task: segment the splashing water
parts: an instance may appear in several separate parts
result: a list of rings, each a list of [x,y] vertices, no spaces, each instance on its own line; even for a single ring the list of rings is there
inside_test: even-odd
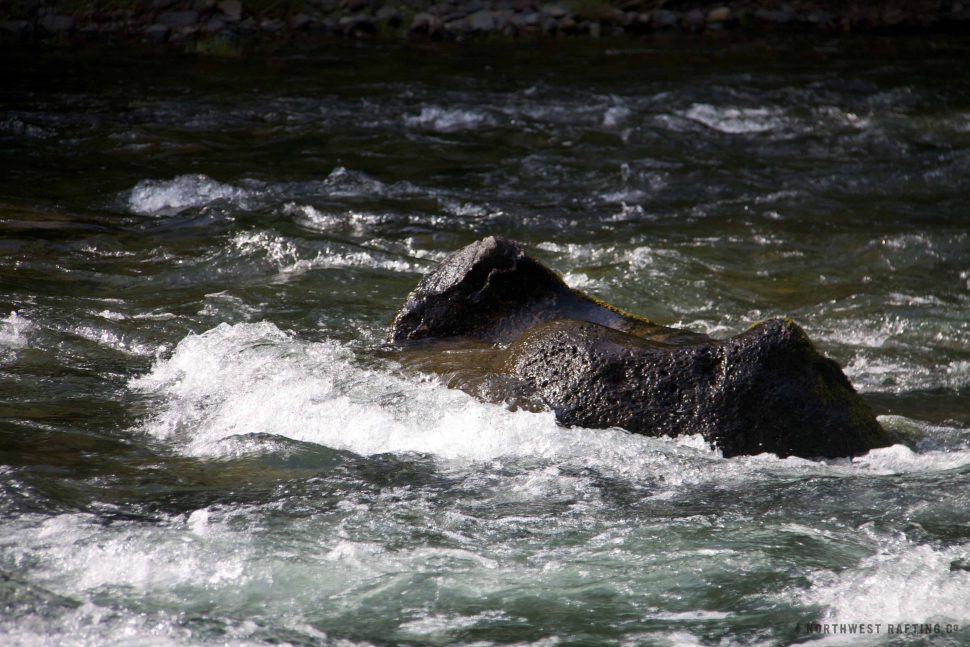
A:
[[[961,41],[841,39],[825,46],[788,37],[770,46],[697,39],[682,47],[612,48],[556,42],[557,57],[527,47],[412,50],[375,44],[226,60],[87,49],[1,56],[0,135],[7,172],[0,179],[0,342],[0,512],[0,644],[607,645],[967,644],[970,619],[970,402],[968,182],[967,82],[954,72],[968,54]],[[852,458],[818,461],[762,455],[725,459],[698,436],[674,439],[556,425],[553,412],[516,410],[483,402],[404,368],[378,353],[395,310],[425,271],[451,251],[491,233],[514,238],[576,288],[658,321],[728,338],[765,317],[791,316],[838,362],[884,424],[907,442]],[[939,634],[889,634],[890,627],[941,627]],[[880,633],[836,633],[852,624],[880,625]]]

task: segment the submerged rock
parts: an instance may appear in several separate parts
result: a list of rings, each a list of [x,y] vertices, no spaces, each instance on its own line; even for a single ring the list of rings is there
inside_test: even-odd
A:
[[[820,355],[803,331],[790,320],[769,320],[725,341],[685,330],[666,327],[622,311],[569,288],[556,274],[530,257],[513,242],[490,236],[453,253],[422,279],[410,295],[392,325],[391,341],[402,348],[404,361],[417,369],[438,371],[453,385],[490,400],[545,404],[554,411],[561,424],[598,428],[619,427],[648,436],[700,434],[727,456],[771,452],[780,456],[835,457],[856,455],[893,442],[835,362]]]

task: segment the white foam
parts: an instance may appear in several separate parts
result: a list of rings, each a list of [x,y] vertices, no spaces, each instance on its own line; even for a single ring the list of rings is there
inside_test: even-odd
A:
[[[177,618],[164,613],[151,616],[140,614],[118,614],[112,609],[88,602],[75,609],[66,611],[56,620],[34,616],[19,619],[15,622],[0,620],[0,643],[9,647],[35,647],[41,645],[56,645],[60,647],[87,647],[98,644],[121,644],[143,646],[173,647],[198,644],[190,636],[189,632],[178,625]],[[238,644],[247,646],[259,644],[251,641],[243,641]]]
[[[899,393],[935,389],[960,389],[970,386],[970,360],[951,360],[950,362],[926,366],[903,357],[883,356],[866,351],[859,351],[844,367],[844,371],[858,390],[864,392],[882,392]]]
[[[868,247],[878,254],[883,264],[892,271],[900,271],[914,267],[929,269],[935,268],[947,259],[959,257],[966,248],[970,235],[964,232],[954,234],[904,233],[884,236],[870,242]]]
[[[606,192],[599,194],[599,197],[603,202],[611,204],[623,204],[625,210],[625,203],[630,202],[635,202],[643,199],[647,197],[647,193],[639,189],[624,188],[619,190]]]
[[[786,126],[786,122],[783,118],[780,110],[764,108],[749,108],[719,107],[708,104],[694,104],[683,112],[683,116],[720,132],[728,134],[738,134],[761,133],[782,129]]]
[[[135,252],[122,250],[103,250],[99,249],[93,245],[83,245],[80,250],[85,253],[105,258],[129,258],[139,255]]]
[[[209,293],[204,296],[205,302],[198,312],[199,315],[228,320],[238,320],[249,321],[253,319],[260,310],[248,304],[240,298],[225,291],[215,293]]]
[[[280,268],[299,260],[299,252],[296,246],[292,241],[272,232],[253,230],[235,234],[230,243],[234,250],[246,255],[253,255],[257,254],[264,255],[268,261]]]
[[[512,412],[501,406],[483,403],[459,391],[448,389],[434,381],[413,381],[391,373],[357,366],[349,349],[334,342],[304,342],[266,322],[254,324],[221,325],[201,335],[190,335],[178,344],[170,359],[159,361],[149,373],[130,382],[133,389],[160,397],[158,413],[144,422],[143,431],[195,456],[219,456],[236,450],[224,441],[239,434],[267,433],[367,455],[389,452],[419,452],[462,463],[528,456],[602,467],[613,472],[639,474],[648,478],[662,472],[668,484],[706,478],[704,464],[720,459],[707,448],[699,449],[670,441],[631,435],[619,430],[564,429],[556,424],[553,413]],[[682,454],[693,455],[695,464],[671,466]]]
[[[477,204],[470,202],[461,202],[445,198],[441,200],[443,210],[448,213],[462,218],[477,219],[486,219],[494,215],[496,215],[494,211],[483,205]]]
[[[220,533],[214,520],[209,524],[207,544],[194,544],[182,540],[184,523],[165,524],[155,528],[140,526],[118,527],[112,532],[105,532],[104,525],[91,515],[79,513],[49,517],[40,524],[35,535],[38,548],[63,564],[60,576],[70,580],[78,589],[91,590],[106,586],[127,586],[140,591],[158,590],[185,585],[237,583],[242,584],[252,576],[258,576],[258,571],[244,572],[243,564],[238,560],[212,559],[220,547],[232,546],[243,554],[249,547],[244,543],[246,538],[230,531],[222,522]],[[189,528],[198,528],[198,522],[194,521]],[[139,550],[130,550],[131,545],[137,545]],[[163,562],[166,568],[157,568]]]
[[[951,570],[951,563],[966,560],[970,550],[968,543],[942,547],[912,543],[901,537],[880,537],[876,538],[879,548],[877,552],[852,568],[836,571],[823,570],[809,575],[812,585],[804,596],[806,603],[825,607],[822,623],[847,623],[870,622],[883,624],[880,638],[884,640],[888,632],[886,624],[954,623],[964,625],[970,612],[970,572],[960,568]],[[835,643],[848,642],[849,636],[833,636],[829,640]]]
[[[816,339],[835,342],[844,345],[866,348],[883,348],[889,341],[905,336],[912,326],[911,320],[892,313],[887,313],[879,316],[875,321],[869,320],[849,324],[839,321],[831,328],[820,328],[814,332]]]
[[[677,612],[661,612],[648,614],[646,617],[653,619],[662,620],[690,621],[694,620],[709,621],[722,621],[731,617],[731,613],[723,612],[700,610],[695,611]]]
[[[28,123],[17,117],[11,117],[0,122],[0,132],[3,132],[30,139],[45,139],[54,136],[55,132],[52,130]]]
[[[0,352],[6,349],[18,349],[26,347],[28,343],[28,334],[34,327],[31,321],[21,315],[16,311],[11,311],[7,317],[0,320]]]
[[[425,266],[402,259],[389,258],[379,253],[363,250],[341,252],[337,251],[321,252],[311,259],[302,259],[281,268],[281,275],[298,275],[311,270],[341,268],[366,268],[383,270],[395,272],[422,272]]]
[[[609,217],[610,221],[617,222],[640,221],[648,219],[648,215],[645,209],[639,204],[628,204],[621,200],[621,206],[620,210]]]
[[[917,449],[917,457],[931,455],[933,451],[955,452],[949,456],[956,456],[958,452],[970,450],[970,428],[951,424],[933,423],[898,415],[881,415],[876,417],[884,428],[903,437],[911,439]],[[952,460],[944,456],[945,461]]]
[[[575,243],[557,243],[552,241],[539,243],[536,248],[546,251],[560,254],[577,263],[586,264],[607,264],[617,262],[621,253],[613,246],[606,247],[590,243],[583,244]]]
[[[310,205],[303,205],[292,202],[289,202],[283,206],[283,212],[287,215],[294,217],[295,222],[306,228],[318,231],[328,231],[342,227],[346,222],[339,214],[321,211]]]
[[[405,117],[404,121],[406,126],[428,129],[440,132],[450,132],[474,129],[492,122],[490,118],[486,113],[474,110],[450,109],[435,106],[428,106],[423,108],[419,114]]]
[[[488,611],[470,616],[460,615],[454,615],[432,614],[400,625],[399,630],[407,634],[424,635],[445,633],[455,630],[468,628],[483,622],[507,621],[511,619],[505,612]]]
[[[165,216],[175,215],[187,209],[201,207],[219,201],[242,204],[250,197],[250,192],[230,185],[218,182],[202,174],[179,176],[171,180],[145,180],[138,183],[129,193],[127,202],[130,210],[134,213],[142,215]]]
[[[852,459],[853,466],[877,475],[884,475],[941,471],[959,468],[970,464],[970,451],[932,451],[917,453],[903,445],[895,445],[890,447],[873,450],[862,456]]]
[[[333,197],[349,197],[386,195],[389,191],[389,187],[382,182],[361,172],[351,170],[341,166],[333,169],[328,175],[323,184],[327,194]],[[409,185],[402,185],[400,189],[406,191],[410,189]]]
[[[645,632],[631,635],[624,638],[620,645],[624,647],[636,647],[642,645],[655,645],[659,647],[704,647],[709,643],[686,631],[671,630],[662,632]],[[725,636],[718,643],[719,647],[732,647],[741,644]],[[758,647],[773,644],[768,640],[760,641],[755,640],[744,643],[749,647]]]
[[[688,262],[683,253],[674,249],[646,246],[640,246],[628,249],[592,244],[543,242],[536,246],[541,250],[563,255],[575,263],[583,265],[612,265],[625,264],[629,271],[636,273],[644,272],[653,277],[665,277],[669,276],[671,265]],[[715,271],[723,269],[712,263],[701,262],[706,268]]]
[[[325,232],[340,230],[350,230],[356,234],[361,235],[374,228],[388,223],[402,220],[401,216],[394,214],[377,214],[353,210],[341,211],[323,211],[310,205],[303,205],[291,202],[284,205],[283,212],[293,217],[296,223],[308,229]]]
[[[415,452],[432,455],[446,464],[529,458],[585,466],[648,481],[662,475],[667,488],[715,479],[721,482],[758,480],[783,474],[845,476],[862,473],[886,474],[941,471],[970,464],[970,451],[935,451],[915,453],[902,446],[876,450],[863,457],[820,462],[768,455],[723,459],[698,435],[675,440],[650,438],[614,429],[598,430],[559,427],[551,412],[510,411],[502,406],[484,403],[462,392],[448,389],[434,380],[415,380],[395,374],[390,365],[382,370],[359,366],[349,348],[332,341],[304,342],[266,322],[252,324],[221,325],[200,335],[190,335],[179,343],[168,360],[159,360],[149,373],[130,382],[133,389],[160,398],[156,414],[142,424],[143,431],[194,456],[228,456],[240,452],[240,445],[226,441],[244,434],[270,434],[367,455]]]
[[[236,234],[230,241],[231,249],[230,256],[234,258],[240,253],[249,256],[260,257],[278,270],[280,279],[285,280],[289,277],[318,269],[360,267],[400,272],[417,272],[423,269],[422,265],[374,250],[359,249],[345,250],[333,245],[327,250],[318,251],[311,257],[303,254],[294,241],[274,232],[266,231],[252,230]]]
[[[80,325],[73,328],[72,333],[87,340],[123,353],[140,356],[150,356],[155,354],[155,347],[130,338],[111,329],[92,325]]]
[[[832,125],[851,128],[858,130],[864,130],[870,127],[872,121],[870,117],[865,116],[861,116],[853,112],[844,110],[835,106],[822,106],[816,109],[816,113],[819,118],[820,125]]]
[[[237,525],[251,512],[244,505],[232,509],[206,508],[162,519],[155,523],[122,522],[106,524],[88,513],[67,513],[53,516],[25,515],[6,523],[0,533],[5,559],[11,559],[33,571],[29,581],[45,590],[81,602],[80,606],[67,605],[24,617],[0,619],[0,642],[5,645],[84,645],[118,643],[137,645],[198,645],[201,636],[183,622],[184,614],[170,609],[193,604],[211,605],[215,594],[223,608],[279,603],[278,623],[305,633],[304,624],[286,617],[289,606],[305,592],[335,594],[346,581],[330,568],[316,568],[318,579],[308,586],[306,570],[275,553],[276,545],[267,553],[258,531]],[[231,644],[264,645],[257,622],[226,618],[225,637]],[[130,601],[145,603],[141,613],[127,610]],[[96,601],[121,598],[124,602],[100,606]],[[216,623],[224,619],[214,612],[211,619]]]
[[[562,277],[568,286],[572,288],[586,291],[603,289],[607,287],[601,280],[592,278],[587,274],[580,272],[568,272]]]
[[[294,200],[309,196],[323,195],[334,198],[349,198],[413,194],[416,190],[410,183],[402,182],[390,186],[361,172],[337,166],[322,181],[270,184],[254,180],[243,180],[237,185],[221,183],[203,174],[183,175],[170,180],[143,180],[123,197],[130,211],[141,215],[164,216],[176,215],[188,209],[224,203],[243,210],[248,210],[275,200],[288,200],[283,209],[284,213],[298,212],[301,208]],[[317,214],[308,211],[305,217],[312,224]]]
[[[632,114],[630,109],[621,105],[615,105],[617,106],[612,106],[605,111],[602,122],[604,127],[612,128],[617,126],[628,119]]]

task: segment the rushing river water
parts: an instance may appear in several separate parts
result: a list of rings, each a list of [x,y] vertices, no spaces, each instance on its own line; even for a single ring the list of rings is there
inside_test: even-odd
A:
[[[402,47],[345,45],[226,59],[99,48],[0,50],[0,602],[0,643],[7,645],[319,644],[350,645],[706,645],[970,642],[970,450],[970,46],[965,40],[721,41],[699,38],[665,42]],[[665,323],[726,337],[767,316],[791,316],[836,360],[886,424],[915,440],[853,459],[819,462],[766,455],[726,460],[698,439],[648,439],[623,432],[558,427],[552,415],[482,403],[375,353],[399,304],[425,271],[450,251],[491,233],[513,238],[584,291]],[[863,639],[824,626],[865,622]]]

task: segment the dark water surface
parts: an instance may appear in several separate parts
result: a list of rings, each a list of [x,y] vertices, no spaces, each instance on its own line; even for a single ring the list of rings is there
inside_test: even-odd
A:
[[[0,640],[1,644],[588,645],[883,644],[970,644],[970,610],[970,79],[966,39],[720,40],[697,38],[662,42],[457,46],[339,45],[222,59],[121,49],[0,49]],[[792,316],[845,371],[888,426],[919,439],[850,460],[817,462],[766,455],[726,460],[697,438],[667,440],[557,426],[552,415],[484,404],[374,354],[398,305],[424,272],[449,251],[490,233],[515,238],[580,289],[661,322],[727,337],[768,316]],[[863,637],[805,632],[805,624],[873,624]],[[896,635],[902,624],[939,624],[940,635]]]

